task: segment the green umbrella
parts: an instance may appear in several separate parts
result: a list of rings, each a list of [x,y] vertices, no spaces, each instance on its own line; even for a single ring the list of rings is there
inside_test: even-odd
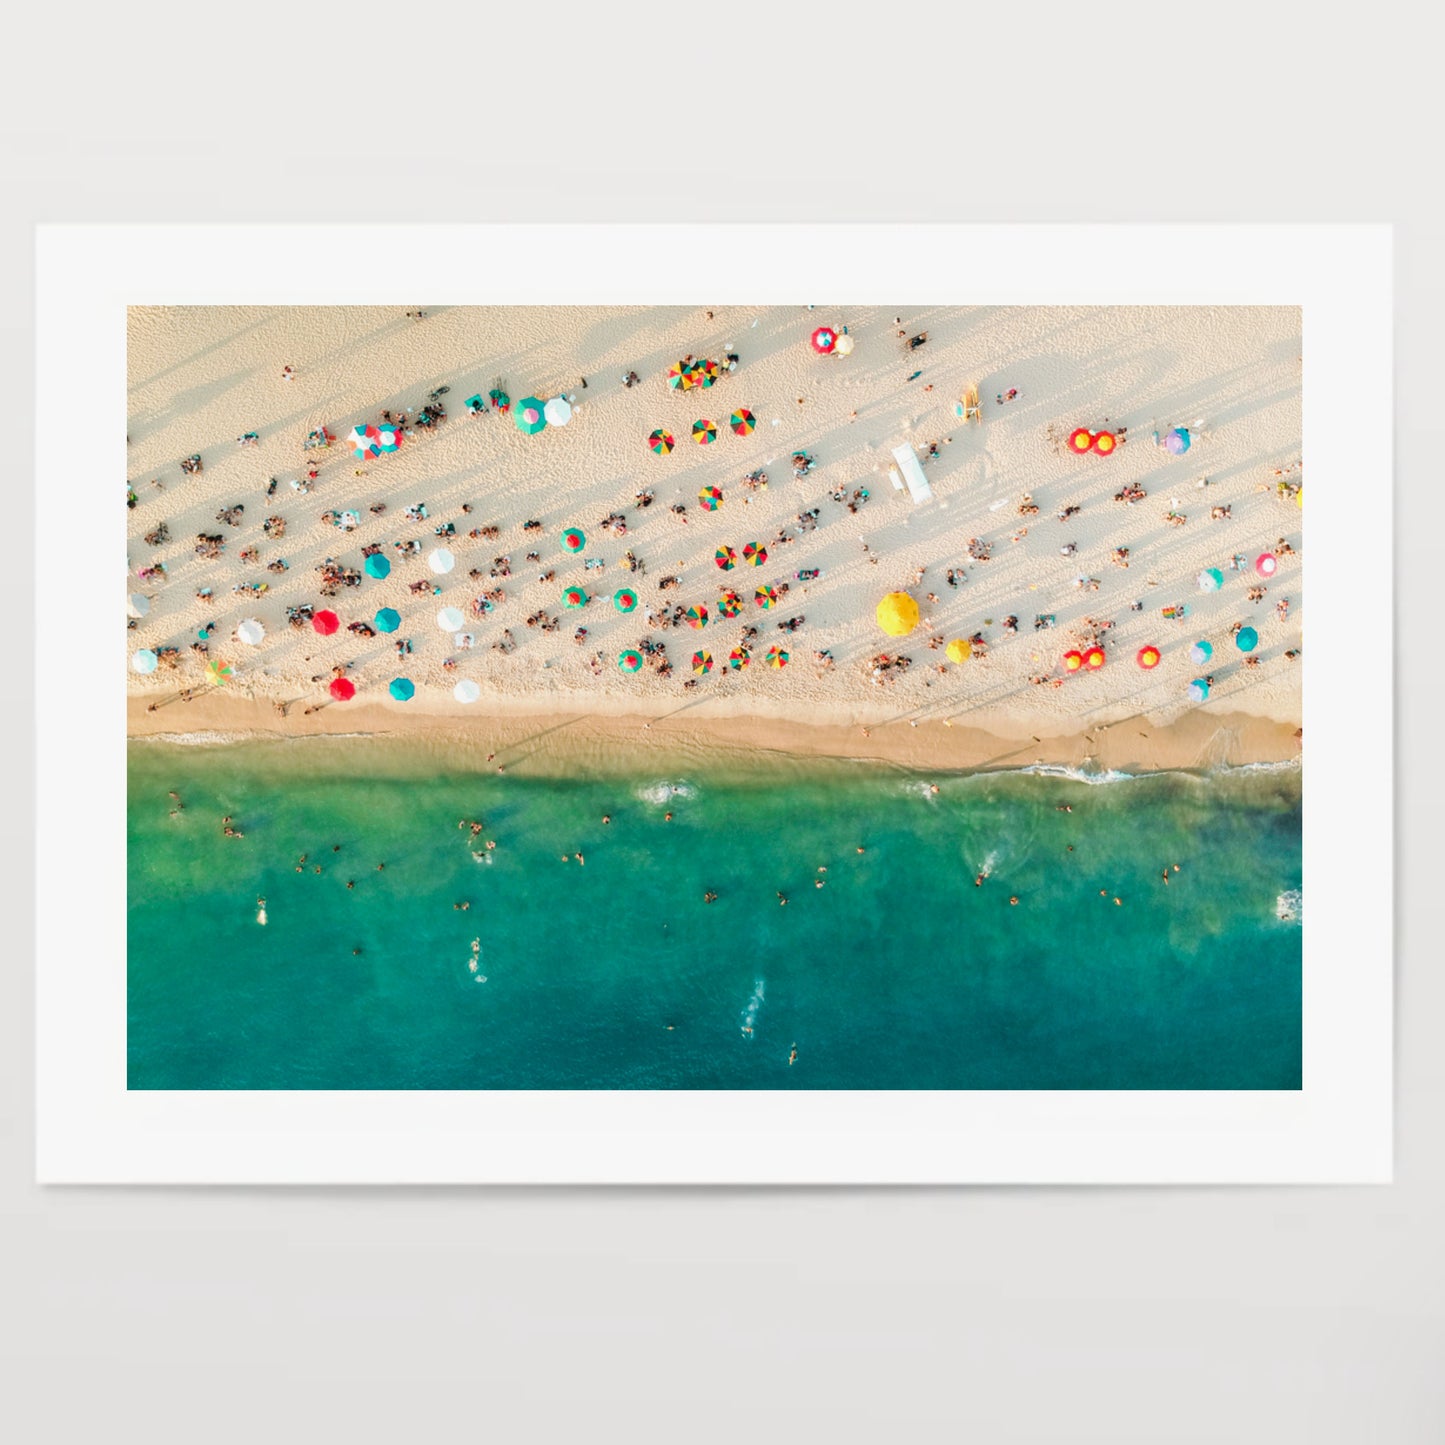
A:
[[[571,587],[564,593],[563,600],[565,607],[572,609],[580,608],[586,605],[588,601],[588,594],[581,587]]]
[[[546,428],[547,424],[543,402],[533,397],[528,397],[517,403],[514,419],[519,430],[529,435],[536,434]]]
[[[582,551],[586,545],[586,538],[582,531],[574,527],[566,530],[562,535],[561,541],[564,548],[569,552],[576,553]]]
[[[641,669],[643,662],[641,654],[635,650],[624,650],[619,656],[618,664],[621,669],[630,673],[634,673]]]
[[[629,613],[637,607],[639,599],[636,593],[630,589],[624,588],[618,590],[613,597],[614,605],[620,613]]]

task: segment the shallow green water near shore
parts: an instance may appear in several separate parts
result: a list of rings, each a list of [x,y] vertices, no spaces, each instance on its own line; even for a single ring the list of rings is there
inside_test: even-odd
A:
[[[1301,783],[1295,768],[1093,782],[1013,772],[923,778],[873,764],[770,764],[762,769],[566,779],[398,762],[399,752],[362,738],[285,743],[130,743],[128,1055],[130,1087],[168,1089],[824,1088],[1125,1089],[1299,1088],[1301,1081],[1301,928],[1276,917],[1276,899],[1301,885]],[[484,819],[485,849],[457,820]],[[223,836],[223,814],[246,836]]]

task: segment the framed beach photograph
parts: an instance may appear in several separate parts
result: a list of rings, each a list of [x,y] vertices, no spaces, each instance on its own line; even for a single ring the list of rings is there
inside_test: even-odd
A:
[[[1384,1181],[1391,1174],[1390,532],[1358,533],[1359,499],[1390,497],[1390,440],[1358,403],[1391,388],[1390,230],[1363,226],[726,226],[653,226],[40,228],[38,538],[100,579],[98,634],[79,673],[68,608],[39,609],[39,1178],[44,1181],[166,1183],[1019,1183]],[[77,817],[88,822],[86,907],[70,903]],[[467,258],[430,297],[413,291],[436,255]],[[1369,607],[1343,580],[1364,559],[1381,585]]]

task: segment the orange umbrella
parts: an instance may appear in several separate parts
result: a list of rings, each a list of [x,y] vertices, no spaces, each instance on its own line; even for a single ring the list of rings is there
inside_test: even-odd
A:
[[[1063,656],[1063,664],[1068,672],[1077,672],[1083,665],[1084,660],[1082,652],[1075,650],[1069,650]]]
[[[1095,670],[1104,666],[1106,659],[1106,655],[1102,647],[1094,646],[1086,650],[1083,655],[1083,661],[1088,669]]]
[[[1139,650],[1136,657],[1139,666],[1147,670],[1155,667],[1161,659],[1161,655],[1157,647],[1150,645],[1146,645]]]
[[[1114,433],[1107,431],[1101,431],[1093,437],[1093,448],[1099,455],[1108,455],[1115,449],[1118,443]]]

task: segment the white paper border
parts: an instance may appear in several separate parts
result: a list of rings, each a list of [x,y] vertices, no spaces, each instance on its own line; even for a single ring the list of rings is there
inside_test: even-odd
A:
[[[933,304],[1298,304],[1304,308],[1304,428],[1309,459],[1310,636],[1319,652],[1307,680],[1341,657],[1328,706],[1306,707],[1304,1089],[1288,1092],[128,1092],[125,1086],[125,688],[78,691],[76,644],[65,608],[38,608],[37,1175],[42,1182],[514,1182],[837,1183],[1384,1182],[1392,1171],[1392,545],[1388,526],[1371,529],[1368,590],[1359,581],[1358,516],[1391,494],[1391,229],[1383,226],[144,226],[40,226],[37,233],[38,542],[65,536],[71,567],[101,583],[117,574],[126,424],[125,319],[128,304],[416,304],[420,277],[434,277],[449,304],[561,303],[764,304],[839,301],[892,304],[906,294]]]

